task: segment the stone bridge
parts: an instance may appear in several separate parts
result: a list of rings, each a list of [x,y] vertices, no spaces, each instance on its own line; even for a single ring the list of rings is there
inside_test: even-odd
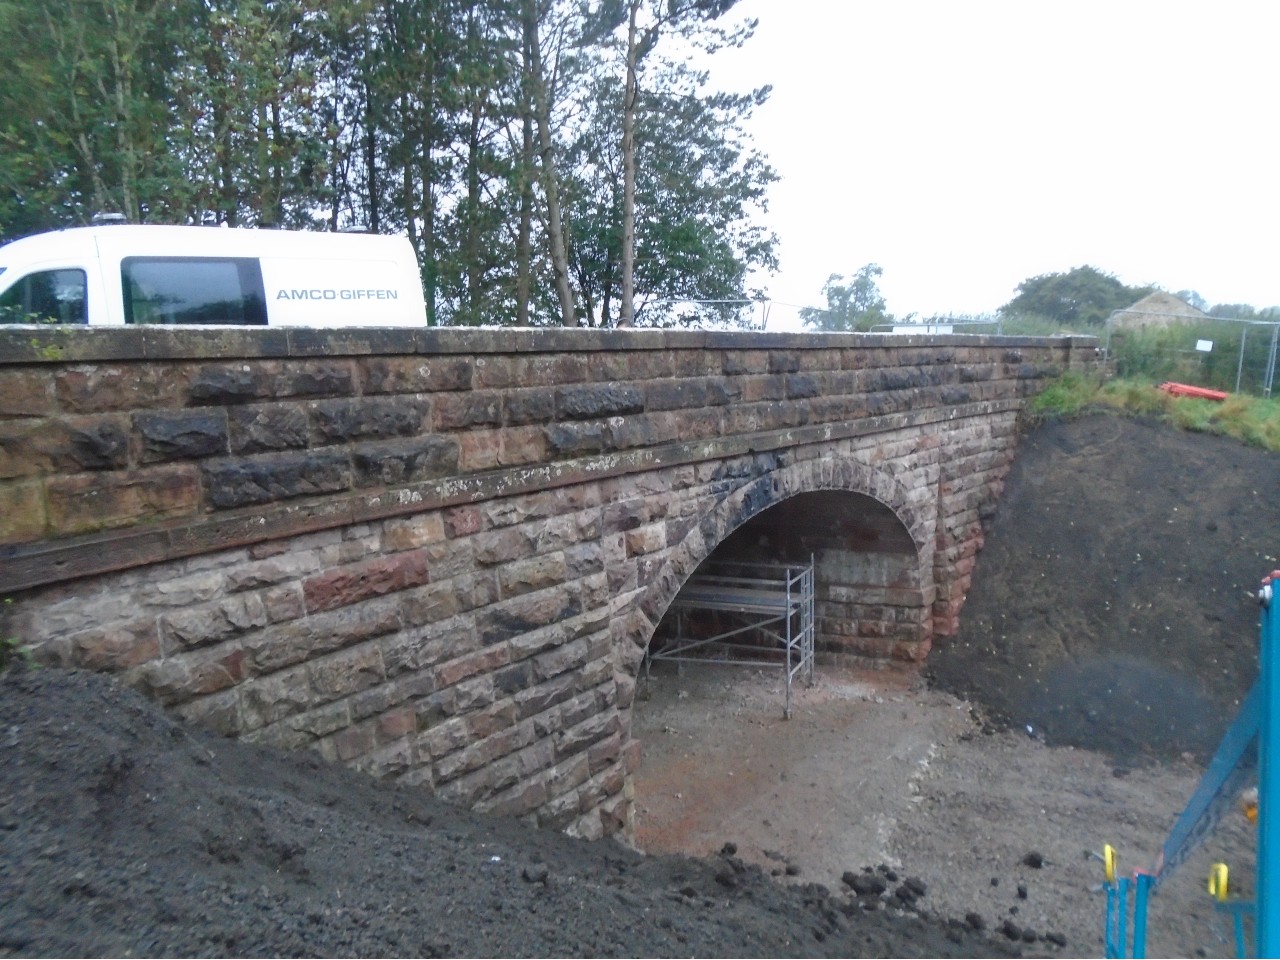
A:
[[[649,331],[0,328],[0,598],[7,598],[0,633],[31,645],[43,661],[114,672],[185,717],[230,736],[303,748],[476,808],[510,813],[590,838],[630,829],[637,743],[630,738],[633,692],[645,648],[684,579],[717,550],[789,561],[816,555],[819,663],[844,657],[922,660],[935,636],[953,633],[989,512],[1015,450],[1018,411],[1052,376],[1096,362],[1092,338],[914,337]]]

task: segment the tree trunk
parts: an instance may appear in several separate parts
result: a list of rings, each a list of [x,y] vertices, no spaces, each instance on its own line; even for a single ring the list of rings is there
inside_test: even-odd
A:
[[[525,0],[524,15],[525,50],[528,58],[526,66],[535,112],[539,151],[539,172],[548,210],[548,228],[550,253],[558,298],[560,303],[562,324],[567,327],[576,326],[573,294],[569,284],[569,269],[558,189],[558,177],[550,126],[550,105],[542,60],[537,18],[534,0]]]
[[[635,155],[635,118],[638,82],[637,77],[637,19],[639,0],[629,0],[628,7],[629,14],[623,113],[622,155],[624,187],[621,250],[621,288],[618,327],[634,326],[635,198],[636,164]]]

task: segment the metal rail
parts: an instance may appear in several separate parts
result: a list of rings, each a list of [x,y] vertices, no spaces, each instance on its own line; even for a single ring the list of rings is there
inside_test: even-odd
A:
[[[694,575],[679,592],[670,609],[676,613],[676,632],[659,646],[651,646],[645,657],[646,678],[654,661],[695,662],[736,665],[781,667],[784,671],[786,694],[784,717],[791,718],[791,683],[799,675],[811,686],[814,680],[814,564],[811,556],[808,566],[733,562],[716,570]],[[736,624],[707,636],[691,636],[684,615],[691,612],[717,612],[730,615]],[[746,642],[750,637],[763,638],[764,644]]]

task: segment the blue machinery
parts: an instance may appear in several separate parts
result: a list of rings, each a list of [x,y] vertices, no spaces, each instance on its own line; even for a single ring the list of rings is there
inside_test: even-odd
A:
[[[1262,610],[1260,621],[1260,675],[1219,746],[1193,796],[1171,830],[1151,871],[1137,871],[1133,877],[1117,877],[1115,851],[1108,845],[1103,852],[1106,900],[1105,945],[1106,957],[1145,957],[1148,899],[1215,826],[1249,781],[1256,754],[1258,786],[1257,807],[1256,901],[1229,900],[1227,866],[1216,863],[1209,879],[1209,891],[1218,901],[1217,908],[1232,917],[1238,956],[1248,956],[1244,917],[1255,916],[1255,957],[1280,957],[1280,911],[1268,910],[1273,884],[1280,881],[1280,813],[1273,816],[1269,806],[1280,797],[1280,759],[1274,755],[1275,734],[1280,733],[1280,649],[1280,570],[1265,578],[1258,595]],[[1133,898],[1132,954],[1126,953],[1128,939],[1126,926],[1131,893]]]

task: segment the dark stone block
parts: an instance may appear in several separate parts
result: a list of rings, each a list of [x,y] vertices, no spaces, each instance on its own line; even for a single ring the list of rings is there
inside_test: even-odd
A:
[[[317,401],[310,406],[313,427],[320,443],[324,444],[369,438],[380,438],[415,435],[422,430],[428,408],[427,401],[400,397],[396,398],[364,398]]]
[[[231,449],[232,453],[245,454],[276,450],[299,449],[307,447],[309,438],[309,421],[305,408],[299,404],[264,404],[229,408],[228,416]]]
[[[549,389],[512,390],[503,400],[507,424],[513,425],[551,420],[555,414],[555,393]]]
[[[794,399],[802,399],[816,397],[822,392],[817,378],[809,374],[796,373],[786,376],[786,396]]]
[[[212,461],[203,465],[202,474],[207,501],[215,508],[222,509],[270,502],[294,497],[346,490],[351,487],[351,468],[346,456],[336,453],[299,453],[243,460]]]
[[[648,410],[657,411],[693,407],[701,407],[707,405],[707,381],[697,380],[664,378],[646,385],[645,394],[645,406]]]
[[[971,399],[970,390],[964,387],[956,386],[945,387],[941,392],[940,397],[941,403],[947,405],[968,403]]]
[[[390,485],[436,478],[455,474],[458,468],[458,443],[453,439],[437,435],[431,435],[412,439],[363,444],[352,454],[357,485],[386,484]]]
[[[554,424],[546,429],[546,438],[549,452],[552,456],[561,457],[603,452],[606,447],[605,427],[597,422],[588,424]]]
[[[271,396],[270,376],[263,368],[252,365],[237,364],[204,366],[195,372],[187,388],[187,403],[192,406],[236,404]]]
[[[492,675],[495,689],[504,695],[512,695],[528,687],[531,681],[531,674],[528,662],[522,662],[497,671]]]
[[[112,421],[99,421],[80,427],[68,425],[68,440],[71,457],[81,469],[118,469],[128,466],[129,441],[128,434],[119,424]]]
[[[769,354],[768,371],[773,374],[798,372],[800,368],[800,354],[796,352],[780,352],[774,351]]]
[[[351,396],[354,392],[354,383],[351,367],[345,363],[308,363],[285,370],[278,379],[274,395],[281,397]]]
[[[192,459],[228,453],[227,421],[225,412],[219,411],[181,411],[133,415],[133,424],[142,441],[141,459],[144,463],[180,459]]]
[[[557,392],[557,408],[561,418],[575,420],[594,419],[644,411],[644,397],[641,391],[633,386],[617,384],[591,384],[561,388]]]

